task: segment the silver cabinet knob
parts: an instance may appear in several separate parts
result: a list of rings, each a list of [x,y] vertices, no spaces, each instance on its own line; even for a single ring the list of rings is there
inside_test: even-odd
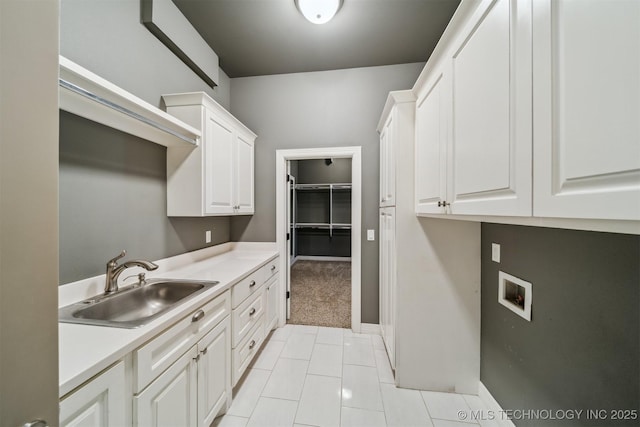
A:
[[[192,320],[192,322],[197,322],[202,319],[205,315],[204,311],[203,310],[199,310],[193,315]]]
[[[252,280],[249,285],[249,287],[252,287],[256,285],[256,284],[255,280]]]
[[[31,421],[24,424],[23,427],[48,427],[48,423],[44,420],[38,419]]]
[[[249,313],[250,316],[252,316],[256,313],[256,309],[254,308],[252,308]]]
[[[255,340],[252,340],[249,345],[249,349],[253,349],[256,343]]]

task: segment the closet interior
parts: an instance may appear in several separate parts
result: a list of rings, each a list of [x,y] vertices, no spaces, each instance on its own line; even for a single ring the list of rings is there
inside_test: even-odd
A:
[[[351,201],[352,194],[351,171],[351,159],[315,159],[290,161],[290,199],[291,275],[290,314],[289,323],[339,327],[350,327],[351,299]]]

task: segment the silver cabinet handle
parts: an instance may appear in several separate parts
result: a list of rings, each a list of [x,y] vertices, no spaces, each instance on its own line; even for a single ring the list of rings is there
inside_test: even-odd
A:
[[[206,355],[206,354],[208,350],[208,348],[206,348],[202,350],[201,353],[202,355]]]
[[[254,308],[252,308],[249,313],[250,316],[254,315],[256,311],[256,309]]]
[[[48,427],[48,423],[44,420],[38,419],[31,421],[24,424],[23,427]]]
[[[252,340],[249,345],[249,349],[253,349],[256,343],[255,340]]]
[[[274,271],[276,268],[276,266],[274,265],[271,266],[271,271]]]
[[[204,311],[203,310],[199,310],[193,315],[192,320],[192,322],[197,322],[202,319],[205,315]]]
[[[252,280],[249,285],[249,287],[252,287],[256,285],[256,284],[255,280]]]

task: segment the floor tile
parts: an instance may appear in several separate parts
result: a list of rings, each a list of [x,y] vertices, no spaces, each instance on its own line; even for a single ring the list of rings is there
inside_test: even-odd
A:
[[[314,347],[309,366],[308,373],[312,374],[338,377],[342,377],[342,371],[343,347],[334,345],[316,343]]]
[[[422,391],[421,393],[427,408],[429,414],[432,419],[439,419],[455,421],[460,421],[458,414],[459,410],[468,413],[470,409],[463,397],[459,394],[427,391]]]
[[[386,383],[395,384],[394,374],[393,374],[386,350],[374,350],[374,354],[380,383]]]
[[[213,423],[213,427],[245,427],[248,422],[248,418],[234,416],[226,414],[222,416],[215,419]]]
[[[250,417],[260,396],[260,395],[270,376],[270,372],[263,370],[249,369],[240,386],[236,388],[236,393],[233,397],[231,406],[227,413],[230,415],[249,418]]]
[[[401,389],[389,384],[380,384],[385,414],[388,426],[406,427],[407,426],[432,426],[426,407],[419,391],[407,389]]]
[[[314,345],[315,339],[315,335],[303,333],[292,333],[289,337],[280,355],[281,358],[301,359],[310,360]]]
[[[341,427],[386,427],[386,424],[384,412],[375,411],[359,409],[355,408],[343,407],[341,414]]]
[[[375,350],[385,350],[385,346],[381,335],[372,335],[371,339]]]
[[[285,341],[269,340],[254,360],[251,367],[257,369],[261,369],[272,370],[274,367],[285,345]]]
[[[433,422],[434,427],[469,427],[476,426],[479,424],[472,423],[468,423],[456,421],[444,420],[438,419],[434,419]]]
[[[295,400],[299,400],[302,391],[309,362],[304,360],[288,359],[280,358],[276,364],[262,392],[262,396],[282,399]]]
[[[463,395],[463,397],[472,412],[468,415],[468,420],[476,421],[483,427],[501,427],[498,420],[501,414],[497,414],[490,412],[483,402],[478,396],[468,395]]]
[[[339,425],[340,421],[341,395],[341,379],[331,377],[311,375],[307,375],[295,420],[298,423],[324,427],[324,426],[331,427]]]
[[[246,427],[286,427],[293,426],[294,419],[297,407],[297,402],[285,400],[268,398],[269,397],[261,397],[258,402],[256,407]]]
[[[293,325],[287,324],[284,327],[275,329],[271,336],[268,340],[282,341],[286,341],[289,337],[293,329]]]
[[[316,340],[316,344],[321,343],[319,344],[343,345],[343,338],[344,334],[343,329],[339,328],[319,327],[317,336]]]
[[[319,327],[317,326],[301,325],[293,325],[292,334],[317,334],[318,332]]]
[[[355,408],[383,411],[383,408],[378,379],[377,371],[375,367],[370,367],[351,365],[343,365],[343,385],[342,405]]]
[[[355,335],[354,336],[345,338],[344,341],[344,356],[343,363],[345,364],[376,367],[375,358],[370,337],[363,338]]]

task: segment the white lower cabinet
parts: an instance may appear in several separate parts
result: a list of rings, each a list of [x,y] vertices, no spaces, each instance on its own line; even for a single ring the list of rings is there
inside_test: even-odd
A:
[[[135,426],[189,426],[208,427],[223,407],[226,409],[231,397],[230,374],[230,355],[228,350],[230,342],[230,323],[228,317],[191,348],[143,391],[134,398],[134,410]]]
[[[396,282],[395,267],[396,263],[395,232],[395,207],[380,208],[380,271],[379,275],[380,285],[380,322],[381,332],[390,361],[391,367],[395,369],[395,302]]]
[[[120,361],[109,369],[97,376],[85,385],[63,398],[60,403],[60,426],[67,427],[103,427],[110,426],[115,427],[131,425],[127,421],[126,400],[126,382],[124,362]]]
[[[278,277],[274,277],[266,286],[266,301],[265,324],[265,336],[269,334],[270,331],[277,327],[278,323],[278,304],[280,291],[280,287]]]

